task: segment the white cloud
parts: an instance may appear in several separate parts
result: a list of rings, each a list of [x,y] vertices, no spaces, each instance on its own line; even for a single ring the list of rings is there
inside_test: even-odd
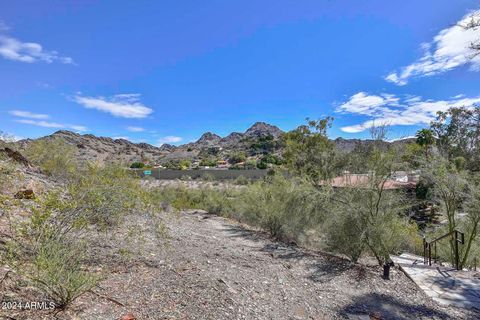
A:
[[[431,43],[421,45],[425,52],[423,56],[415,62],[405,67],[398,71],[393,72],[386,76],[385,80],[392,82],[398,85],[405,85],[411,77],[426,76],[430,76],[444,72],[465,65],[470,65],[470,70],[475,71],[480,71],[480,55],[476,55],[471,46],[480,40],[480,30],[478,27],[469,29],[464,28],[467,24],[471,22],[473,16],[480,16],[480,10],[465,15],[456,25],[442,30],[436,35]]]
[[[16,110],[12,110],[8,112],[14,116],[19,117],[33,119],[48,119],[49,117],[49,115],[45,114],[36,114],[28,111]]]
[[[140,94],[118,94],[111,97],[90,97],[79,95],[77,95],[72,99],[79,104],[87,108],[99,110],[103,112],[109,113],[117,117],[130,118],[144,118],[150,115],[153,111],[152,109],[139,102]]]
[[[161,138],[160,138],[157,143],[158,146],[168,143],[177,143],[183,140],[181,137],[175,136],[166,136]]]
[[[381,96],[375,95],[369,95],[364,92],[359,92],[351,97],[348,101],[341,105],[337,110],[337,112],[351,113],[355,113],[365,115],[373,115],[377,113],[378,109],[386,105],[397,105],[399,99],[392,95],[386,94]]]
[[[49,63],[58,62],[65,64],[74,64],[73,58],[59,55],[58,51],[46,51],[39,43],[29,42],[22,42],[14,38],[4,35],[0,35],[0,56],[9,60],[28,63],[43,62]]]
[[[428,124],[435,119],[438,111],[446,111],[450,108],[454,107],[469,106],[480,103],[480,96],[472,98],[459,97],[448,100],[424,100],[420,97],[407,96],[401,99],[393,95],[369,95],[363,92],[352,96],[348,101],[337,107],[337,112],[370,116],[370,119],[365,122],[340,128],[343,131],[349,133],[356,133],[364,131],[376,125],[411,125]]]
[[[141,132],[145,131],[145,129],[141,127],[130,126],[129,125],[126,129],[131,132]]]
[[[49,122],[41,120],[40,121],[36,120],[26,119],[16,119],[18,120],[14,120],[19,123],[26,124],[43,127],[49,128],[66,129],[71,129],[79,132],[83,132],[88,130],[85,126],[77,125],[65,124],[53,122]]]

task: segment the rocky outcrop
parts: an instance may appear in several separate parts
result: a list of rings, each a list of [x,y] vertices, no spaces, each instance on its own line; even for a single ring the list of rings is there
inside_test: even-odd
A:
[[[21,190],[17,192],[14,196],[15,199],[35,199],[35,194],[33,190],[32,189],[28,189],[26,190]]]
[[[277,127],[273,125],[268,124],[264,122],[257,122],[249,128],[244,134],[245,137],[250,137],[257,138],[271,136],[275,138],[279,138],[282,134],[284,132]]]
[[[32,166],[28,160],[28,159],[23,156],[20,152],[13,150],[7,147],[3,149],[0,149],[0,153],[5,155],[8,158],[18,163],[30,168]]]

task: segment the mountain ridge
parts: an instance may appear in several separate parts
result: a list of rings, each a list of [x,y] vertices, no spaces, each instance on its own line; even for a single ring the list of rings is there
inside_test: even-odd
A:
[[[153,163],[161,163],[173,160],[186,159],[194,160],[213,156],[223,158],[227,157],[229,153],[239,151],[245,152],[251,156],[265,152],[266,148],[269,152],[280,153],[281,149],[279,142],[280,137],[285,132],[276,126],[263,122],[256,122],[244,132],[233,132],[223,137],[212,132],[206,132],[196,141],[180,145],[163,144],[159,147],[144,142],[136,143],[122,138],[118,139],[87,134],[81,134],[66,130],[59,130],[49,135],[35,139],[26,139],[16,142],[22,147],[35,140],[49,140],[57,138],[62,138],[68,143],[77,147],[76,155],[78,160],[83,161],[113,162],[130,163],[139,161]],[[337,148],[344,152],[351,152],[357,145],[372,143],[372,140],[352,139],[346,139],[340,137],[332,140]],[[401,139],[394,142],[383,142],[387,144],[411,143],[412,139]]]

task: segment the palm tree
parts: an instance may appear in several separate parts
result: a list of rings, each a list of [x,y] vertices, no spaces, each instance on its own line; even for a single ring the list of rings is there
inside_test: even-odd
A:
[[[429,147],[435,143],[435,138],[432,130],[428,129],[420,129],[416,134],[416,143],[421,146],[425,149],[425,153],[426,161],[428,161],[428,153]]]

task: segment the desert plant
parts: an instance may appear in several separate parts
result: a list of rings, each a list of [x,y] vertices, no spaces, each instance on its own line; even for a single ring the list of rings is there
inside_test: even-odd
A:
[[[201,179],[204,181],[208,182],[215,181],[215,178],[213,174],[207,172],[207,173],[202,174]]]
[[[69,144],[62,139],[51,139],[49,140],[37,140],[30,143],[28,145],[24,152],[26,157],[34,164],[41,168],[46,174],[59,178],[68,178],[73,174],[77,168],[77,164],[75,160],[75,155],[76,147]]]
[[[59,239],[47,239],[40,243],[36,251],[28,278],[32,281],[34,285],[48,295],[54,302],[56,307],[62,309],[66,307],[73,301],[81,295],[94,287],[101,277],[85,270],[82,261],[85,257],[85,249],[77,243],[67,243]]]
[[[242,175],[238,176],[234,181],[234,184],[239,185],[248,185],[250,181],[249,179]]]
[[[130,166],[130,168],[144,168],[145,166],[146,165],[142,162],[133,162]]]

